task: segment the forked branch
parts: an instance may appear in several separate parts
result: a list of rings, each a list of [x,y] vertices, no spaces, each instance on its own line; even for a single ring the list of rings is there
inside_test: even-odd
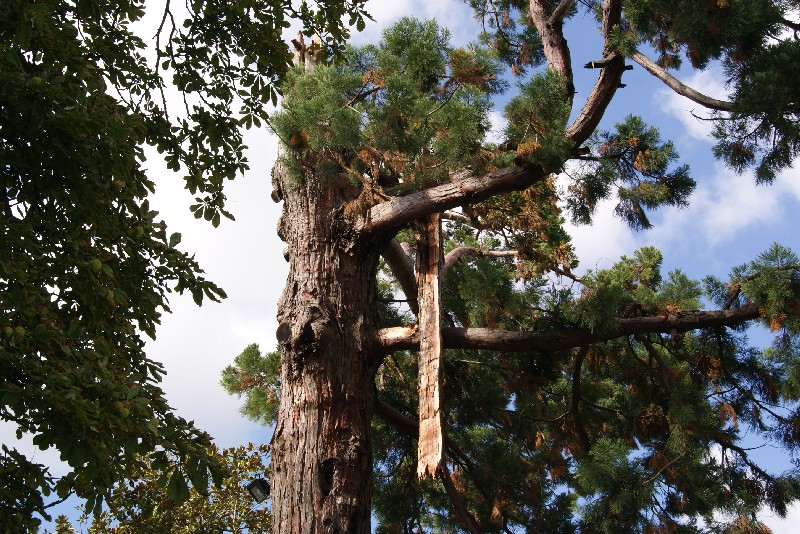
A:
[[[567,137],[576,147],[585,142],[596,129],[614,95],[620,84],[622,74],[624,70],[624,60],[613,48],[610,38],[613,27],[619,24],[621,18],[622,4],[621,0],[603,0],[603,26],[604,46],[602,57],[612,59],[608,66],[601,69],[599,76],[581,111],[573,122],[567,129]]]

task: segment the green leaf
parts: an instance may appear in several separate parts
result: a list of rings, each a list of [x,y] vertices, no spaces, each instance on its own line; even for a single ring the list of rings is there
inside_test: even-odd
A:
[[[203,463],[201,459],[198,458],[194,460],[190,460],[187,466],[187,474],[193,486],[200,494],[204,496],[208,495],[209,479],[209,475],[207,467],[205,463]]]
[[[189,487],[182,473],[179,469],[175,469],[170,478],[167,488],[167,496],[177,504],[181,504],[188,500],[190,495]]]

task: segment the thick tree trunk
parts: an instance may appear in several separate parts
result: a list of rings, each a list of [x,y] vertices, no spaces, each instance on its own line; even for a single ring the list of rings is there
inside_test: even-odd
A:
[[[302,183],[289,186],[279,164],[274,171],[277,196],[285,202],[278,235],[287,243],[290,272],[278,311],[278,337],[282,356],[280,409],[271,448],[273,515],[274,533],[370,533],[371,461],[370,424],[374,401],[374,375],[378,359],[369,344],[375,337],[375,278],[380,248],[376,245],[361,245],[352,243],[342,208],[349,202],[352,206],[354,192],[347,184],[310,177]]]

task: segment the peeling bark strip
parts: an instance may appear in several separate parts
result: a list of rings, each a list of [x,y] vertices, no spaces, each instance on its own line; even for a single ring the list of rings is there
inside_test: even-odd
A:
[[[419,431],[417,475],[421,480],[427,476],[435,477],[441,468],[443,455],[443,436],[440,406],[441,352],[442,345],[441,330],[440,274],[441,262],[440,232],[441,220],[439,214],[432,214],[421,225],[418,243],[417,262],[419,302],[418,329],[420,333],[419,364]]]

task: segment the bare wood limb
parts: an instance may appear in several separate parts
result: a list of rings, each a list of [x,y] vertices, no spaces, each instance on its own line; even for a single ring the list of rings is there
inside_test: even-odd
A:
[[[611,29],[620,22],[621,14],[621,0],[603,0],[603,29],[604,41],[603,58],[616,58],[609,65],[601,70],[597,80],[580,113],[567,129],[566,135],[577,147],[587,140],[597,127],[615,93],[619,86],[624,68],[624,61],[613,48],[610,42]]]
[[[729,101],[720,100],[708,96],[686,85],[672,75],[649,58],[640,52],[635,52],[629,57],[634,61],[654,76],[659,79],[677,93],[707,108],[720,111],[733,111],[733,103]]]
[[[518,255],[518,251],[514,250],[486,251],[472,247],[457,247],[448,253],[445,257],[441,273],[442,280],[444,279],[448,270],[461,261],[463,257],[468,255],[486,257],[506,257]]]
[[[417,436],[419,431],[419,426],[418,421],[400,411],[384,401],[377,400],[374,413],[401,432],[411,437]],[[471,460],[456,444],[452,439],[445,438],[445,444],[450,452],[449,456],[456,457],[466,464],[473,465]]]
[[[441,332],[441,303],[440,280],[441,258],[441,220],[438,214],[433,214],[421,223],[418,239],[417,260],[417,279],[419,310],[418,316],[419,348],[418,362],[419,370],[419,431],[417,469],[417,478],[437,477],[443,465],[443,434],[440,396],[442,339]]]
[[[739,308],[728,310],[690,312],[676,315],[629,318],[618,318],[614,320],[615,327],[602,332],[595,332],[584,328],[566,329],[541,332],[516,332],[496,329],[474,328],[443,328],[442,333],[445,348],[478,349],[512,352],[552,351],[568,349],[636,334],[682,332],[703,328],[734,326],[760,317],[759,307],[753,303]],[[377,344],[386,352],[397,350],[413,350],[419,346],[419,339],[413,328],[403,327],[394,327],[380,330]]]
[[[414,270],[413,262],[411,258],[396,239],[392,239],[385,247],[382,255],[390,269],[398,281],[403,292],[406,296],[409,307],[416,317],[419,313],[419,309],[417,297],[417,287]]]
[[[374,413],[397,430],[410,437],[414,437],[418,436],[419,430],[419,425],[418,421],[400,411],[386,402],[377,399],[376,401]],[[478,489],[487,501],[490,497],[490,494],[481,484],[477,477],[477,466],[467,454],[458,446],[454,440],[445,436],[444,441],[449,457],[460,462],[460,464],[466,467],[467,471]]]
[[[471,222],[470,218],[466,216],[459,213],[450,211],[451,212],[446,212],[441,214],[441,218],[444,220],[448,220],[456,222],[460,222],[468,224]]]
[[[365,237],[375,236],[398,229],[412,220],[459,206],[476,203],[498,194],[516,190],[521,190],[545,178],[550,172],[542,167],[529,167],[511,166],[479,176],[471,176],[465,171],[454,177],[451,182],[383,202],[370,208],[366,216],[355,224],[355,230]]]

